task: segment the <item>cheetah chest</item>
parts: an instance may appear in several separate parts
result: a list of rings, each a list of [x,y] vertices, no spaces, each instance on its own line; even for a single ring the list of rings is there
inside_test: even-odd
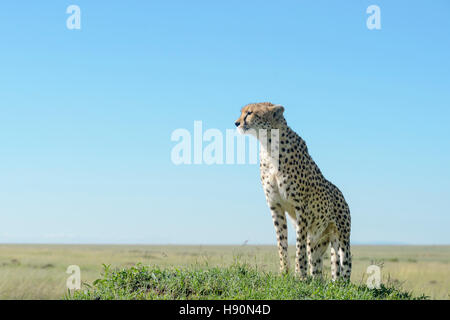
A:
[[[270,205],[275,205],[280,204],[284,211],[294,214],[294,204],[290,198],[289,200],[288,187],[288,183],[287,185],[288,178],[272,167],[261,170],[261,176],[264,190],[266,194],[267,200]]]

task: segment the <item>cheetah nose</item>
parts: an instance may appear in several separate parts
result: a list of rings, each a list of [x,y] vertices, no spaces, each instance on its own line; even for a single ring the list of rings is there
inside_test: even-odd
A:
[[[237,128],[240,124],[240,122],[238,121],[237,122],[236,120],[235,125]]]

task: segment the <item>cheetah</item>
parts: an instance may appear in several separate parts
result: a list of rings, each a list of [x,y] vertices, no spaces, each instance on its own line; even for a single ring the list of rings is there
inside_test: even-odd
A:
[[[260,141],[260,170],[261,180],[267,203],[271,212],[275,229],[280,260],[280,272],[288,272],[289,266],[286,212],[290,218],[296,229],[296,245],[295,274],[304,280],[307,276],[307,269],[309,266],[309,275],[316,279],[322,277],[322,261],[329,244],[331,244],[331,277],[333,281],[337,279],[349,280],[352,266],[350,248],[350,235],[351,223],[349,207],[339,189],[325,178],[309,153],[305,141],[288,126],[283,114],[285,107],[267,102],[248,104],[241,109],[241,114],[235,124],[240,133],[253,135]]]

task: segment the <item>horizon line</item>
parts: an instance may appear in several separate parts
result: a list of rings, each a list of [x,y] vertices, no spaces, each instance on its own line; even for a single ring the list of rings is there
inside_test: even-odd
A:
[[[256,246],[277,246],[276,243],[223,243],[211,244],[191,243],[185,244],[187,243],[115,243],[113,242],[109,243],[105,242],[99,243],[90,243],[62,242],[60,243],[50,242],[0,242],[0,245],[68,245],[91,246],[159,246],[210,246],[208,247],[217,246],[233,246],[237,247]],[[356,242],[351,246],[450,246],[450,244],[441,243],[437,244],[413,244],[407,243],[385,242],[387,243],[379,242]],[[295,243],[289,243],[289,245],[295,245]]]

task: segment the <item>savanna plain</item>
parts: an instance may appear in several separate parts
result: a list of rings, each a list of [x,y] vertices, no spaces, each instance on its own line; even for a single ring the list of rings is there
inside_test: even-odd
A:
[[[245,264],[262,272],[278,273],[278,254],[276,246],[252,245],[230,246],[118,245],[36,245],[2,244],[0,248],[0,299],[63,299],[67,293],[66,281],[70,275],[65,272],[69,265],[78,265],[81,271],[82,289],[89,286],[97,279],[101,278],[106,264],[110,268],[129,268],[137,265],[152,266],[162,269],[180,269],[193,267],[202,269],[218,267],[227,268],[237,263]],[[404,290],[418,296],[424,295],[431,299],[450,299],[450,246],[408,246],[352,245],[353,267],[351,282],[365,285],[368,276],[366,272],[368,265],[379,265],[381,272],[381,282],[386,285],[400,287]],[[329,278],[330,271],[329,250],[324,263],[324,275]],[[290,247],[291,267],[295,258],[294,246]]]

